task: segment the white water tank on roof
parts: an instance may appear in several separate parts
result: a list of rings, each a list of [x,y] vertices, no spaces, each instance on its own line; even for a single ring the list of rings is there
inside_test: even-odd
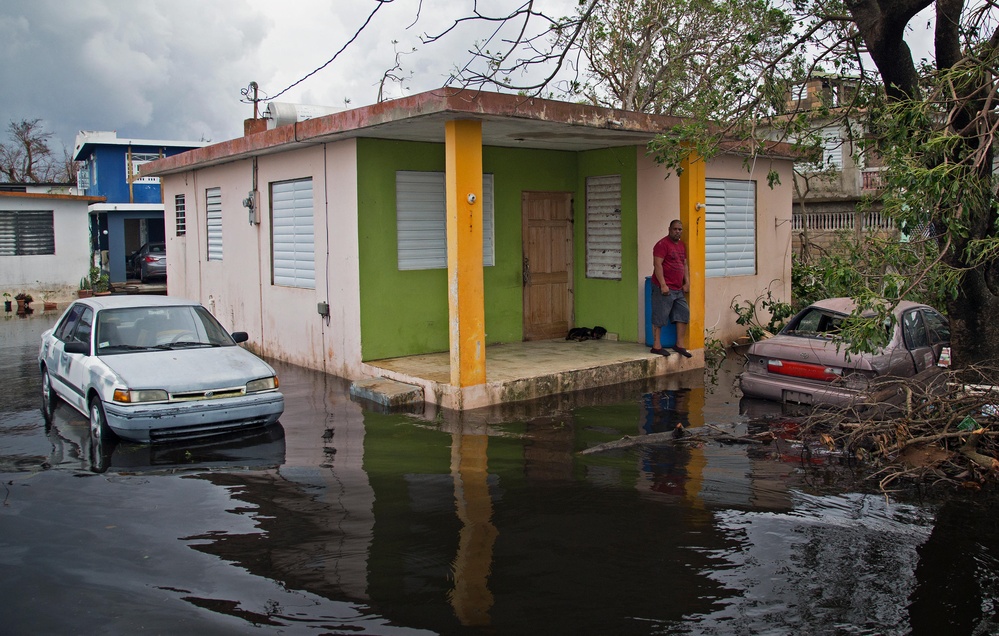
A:
[[[267,128],[271,129],[281,126],[343,111],[343,108],[335,107],[277,102],[269,102],[263,115],[267,122]]]

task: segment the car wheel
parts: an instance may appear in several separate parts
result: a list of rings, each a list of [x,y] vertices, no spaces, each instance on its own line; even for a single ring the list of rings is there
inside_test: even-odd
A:
[[[90,400],[89,406],[90,434],[92,445],[96,448],[103,448],[113,437],[113,433],[108,426],[107,421],[102,402],[99,397],[95,397]]]
[[[41,411],[46,423],[50,423],[56,404],[58,398],[52,388],[50,376],[46,368],[42,373]]]
[[[139,275],[141,283],[145,284],[148,280],[148,276],[147,276],[145,267],[141,267],[140,270]]]

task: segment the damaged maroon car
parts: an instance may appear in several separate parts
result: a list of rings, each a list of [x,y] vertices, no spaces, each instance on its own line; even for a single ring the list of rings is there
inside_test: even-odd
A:
[[[895,322],[890,327],[887,345],[872,353],[848,353],[848,344],[837,338],[843,324],[856,306],[851,298],[834,298],[816,302],[795,315],[778,335],[749,346],[745,371],[740,375],[740,387],[745,397],[760,398],[784,403],[849,405],[866,391],[872,379],[879,377],[911,377],[935,365],[950,366],[950,331],[947,319],[938,311],[927,305],[903,301],[894,310]]]

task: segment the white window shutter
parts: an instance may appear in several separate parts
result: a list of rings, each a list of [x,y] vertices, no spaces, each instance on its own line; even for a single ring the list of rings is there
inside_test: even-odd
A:
[[[315,289],[315,239],[314,224],[313,183],[311,178],[271,184],[272,226],[272,273],[274,285]]]
[[[705,248],[706,267],[705,276],[710,277],[752,275],[756,273],[755,230],[756,229],[755,181],[706,179]]]
[[[403,270],[438,269],[447,267],[446,218],[446,196],[445,173],[439,172],[398,171],[396,175],[397,243],[398,269]],[[490,266],[495,264],[494,191],[494,175],[484,173],[482,194],[483,218],[483,266]]]
[[[620,280],[622,275],[621,192],[621,175],[612,175],[587,177],[586,182],[586,276],[590,278]]]

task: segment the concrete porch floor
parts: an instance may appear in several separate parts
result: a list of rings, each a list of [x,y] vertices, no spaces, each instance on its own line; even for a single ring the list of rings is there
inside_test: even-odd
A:
[[[548,396],[649,379],[704,367],[703,350],[694,350],[690,359],[673,352],[668,356],[652,354],[646,345],[608,340],[576,341],[560,339],[491,345],[486,347],[486,384],[462,388],[450,385],[450,357],[448,352],[434,353],[371,361],[364,364],[364,372],[373,379],[353,383],[352,392],[385,405],[399,405],[408,402],[422,401],[427,404],[460,411],[507,403],[539,399]],[[391,397],[408,390],[393,383],[417,387],[418,391],[409,391],[406,397]]]

